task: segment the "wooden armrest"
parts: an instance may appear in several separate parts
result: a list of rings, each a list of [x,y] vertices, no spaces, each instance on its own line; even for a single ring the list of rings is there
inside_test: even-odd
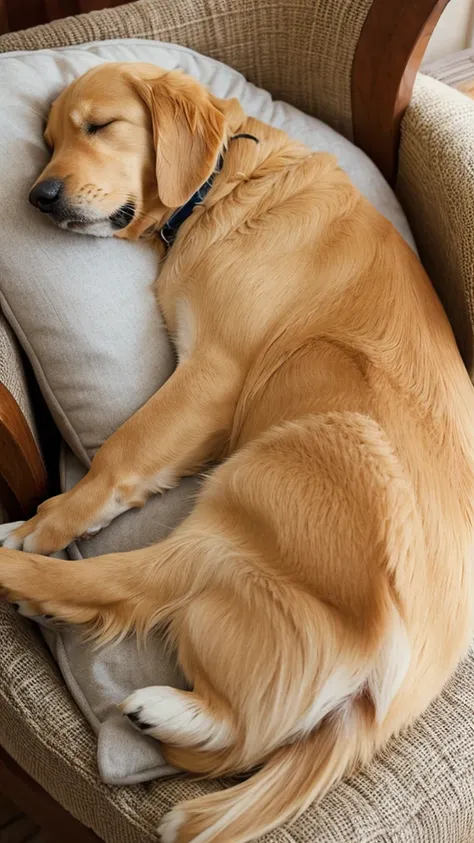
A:
[[[0,383],[0,494],[10,518],[27,518],[33,514],[38,504],[45,498],[47,491],[47,476],[40,452],[22,411],[7,388]]]
[[[416,75],[434,29],[449,0],[373,0],[358,41],[353,61],[351,91],[353,131],[354,140],[373,160],[390,183],[394,185],[396,177],[402,118],[409,104]]]

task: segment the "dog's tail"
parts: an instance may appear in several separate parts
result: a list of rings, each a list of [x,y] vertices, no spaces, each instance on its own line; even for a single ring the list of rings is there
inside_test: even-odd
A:
[[[274,827],[301,814],[311,803],[322,798],[335,782],[348,773],[360,762],[365,762],[374,753],[375,733],[373,719],[364,711],[364,699],[352,702],[327,718],[317,730],[304,739],[276,750],[259,771],[247,780],[229,789],[178,805],[164,820],[161,829],[163,843],[241,843],[256,839]]]

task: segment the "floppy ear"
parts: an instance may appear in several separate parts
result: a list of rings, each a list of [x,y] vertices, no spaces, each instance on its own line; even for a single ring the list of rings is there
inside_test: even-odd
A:
[[[210,176],[215,168],[219,154],[226,137],[226,120],[224,114],[217,106],[218,100],[211,95],[199,84],[179,73],[171,72],[153,80],[139,81],[138,90],[150,109],[156,153],[156,172],[159,198],[165,206],[172,208],[185,204],[188,200]]]

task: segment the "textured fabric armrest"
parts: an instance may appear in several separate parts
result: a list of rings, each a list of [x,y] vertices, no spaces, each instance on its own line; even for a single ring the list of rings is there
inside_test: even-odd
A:
[[[46,473],[38,444],[34,419],[21,357],[15,340],[10,329],[0,315],[0,500],[8,517],[27,516],[31,514],[39,502],[45,497],[47,485]]]
[[[411,103],[403,119],[397,192],[413,230],[422,261],[443,303],[454,331],[462,356],[472,376],[474,372],[474,137],[474,102],[462,94],[438,81],[420,74],[416,82]]]

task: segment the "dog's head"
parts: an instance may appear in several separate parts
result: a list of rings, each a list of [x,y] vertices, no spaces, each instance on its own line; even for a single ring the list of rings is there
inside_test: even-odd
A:
[[[219,155],[229,136],[242,123],[243,114],[237,100],[219,100],[193,79],[178,71],[167,72],[152,65],[129,63],[108,63],[93,69],[67,87],[52,105],[44,137],[52,153],[51,159],[30,191],[30,202],[60,227],[98,236],[118,236],[134,238],[165,220],[171,210],[183,205],[212,173]]]

